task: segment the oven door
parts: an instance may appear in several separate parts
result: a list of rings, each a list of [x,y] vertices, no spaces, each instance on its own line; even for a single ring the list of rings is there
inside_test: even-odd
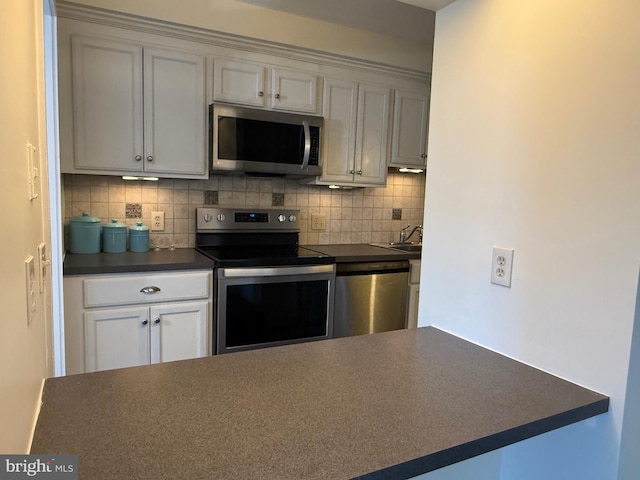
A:
[[[215,335],[214,340],[217,354],[331,338],[333,334],[333,318],[335,278],[335,264],[295,266],[242,268],[217,268],[216,280]]]

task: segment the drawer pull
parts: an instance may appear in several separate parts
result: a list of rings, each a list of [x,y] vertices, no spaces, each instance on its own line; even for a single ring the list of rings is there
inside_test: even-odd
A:
[[[158,287],[154,286],[148,286],[141,289],[140,292],[146,294],[154,294],[161,291],[162,290]]]

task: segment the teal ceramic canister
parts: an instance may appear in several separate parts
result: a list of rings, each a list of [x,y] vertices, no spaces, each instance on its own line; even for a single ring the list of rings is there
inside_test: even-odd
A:
[[[84,212],[79,216],[71,218],[69,224],[69,235],[70,233],[69,245],[71,253],[80,254],[92,254],[100,252],[101,227],[101,223],[99,218],[89,215],[89,213]]]
[[[103,251],[107,253],[121,253],[126,251],[127,235],[127,229],[125,224],[121,223],[116,219],[112,219],[110,223],[105,224],[103,227]]]
[[[129,245],[130,251],[135,252],[144,252],[148,251],[150,246],[149,237],[149,228],[141,222],[137,222],[136,225],[129,226]]]

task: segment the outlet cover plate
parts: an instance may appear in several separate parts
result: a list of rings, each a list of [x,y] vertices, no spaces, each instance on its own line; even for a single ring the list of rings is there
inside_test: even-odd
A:
[[[502,286],[511,287],[512,271],[513,264],[514,248],[497,246],[494,246],[492,252],[491,275],[491,283]]]

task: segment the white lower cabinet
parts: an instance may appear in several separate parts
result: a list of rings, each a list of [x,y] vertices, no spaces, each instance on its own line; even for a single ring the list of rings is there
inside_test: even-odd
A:
[[[211,294],[212,273],[208,271],[188,271],[182,272],[161,272],[149,274],[95,275],[65,277],[65,314],[66,374],[90,372],[202,357],[210,354]]]
[[[416,328],[418,323],[419,290],[420,288],[420,278],[421,260],[410,260],[410,269],[408,291],[407,323],[407,328]]]
[[[150,307],[101,310],[86,312],[84,316],[85,330],[85,371],[90,372],[207,356],[207,301],[172,304]]]

